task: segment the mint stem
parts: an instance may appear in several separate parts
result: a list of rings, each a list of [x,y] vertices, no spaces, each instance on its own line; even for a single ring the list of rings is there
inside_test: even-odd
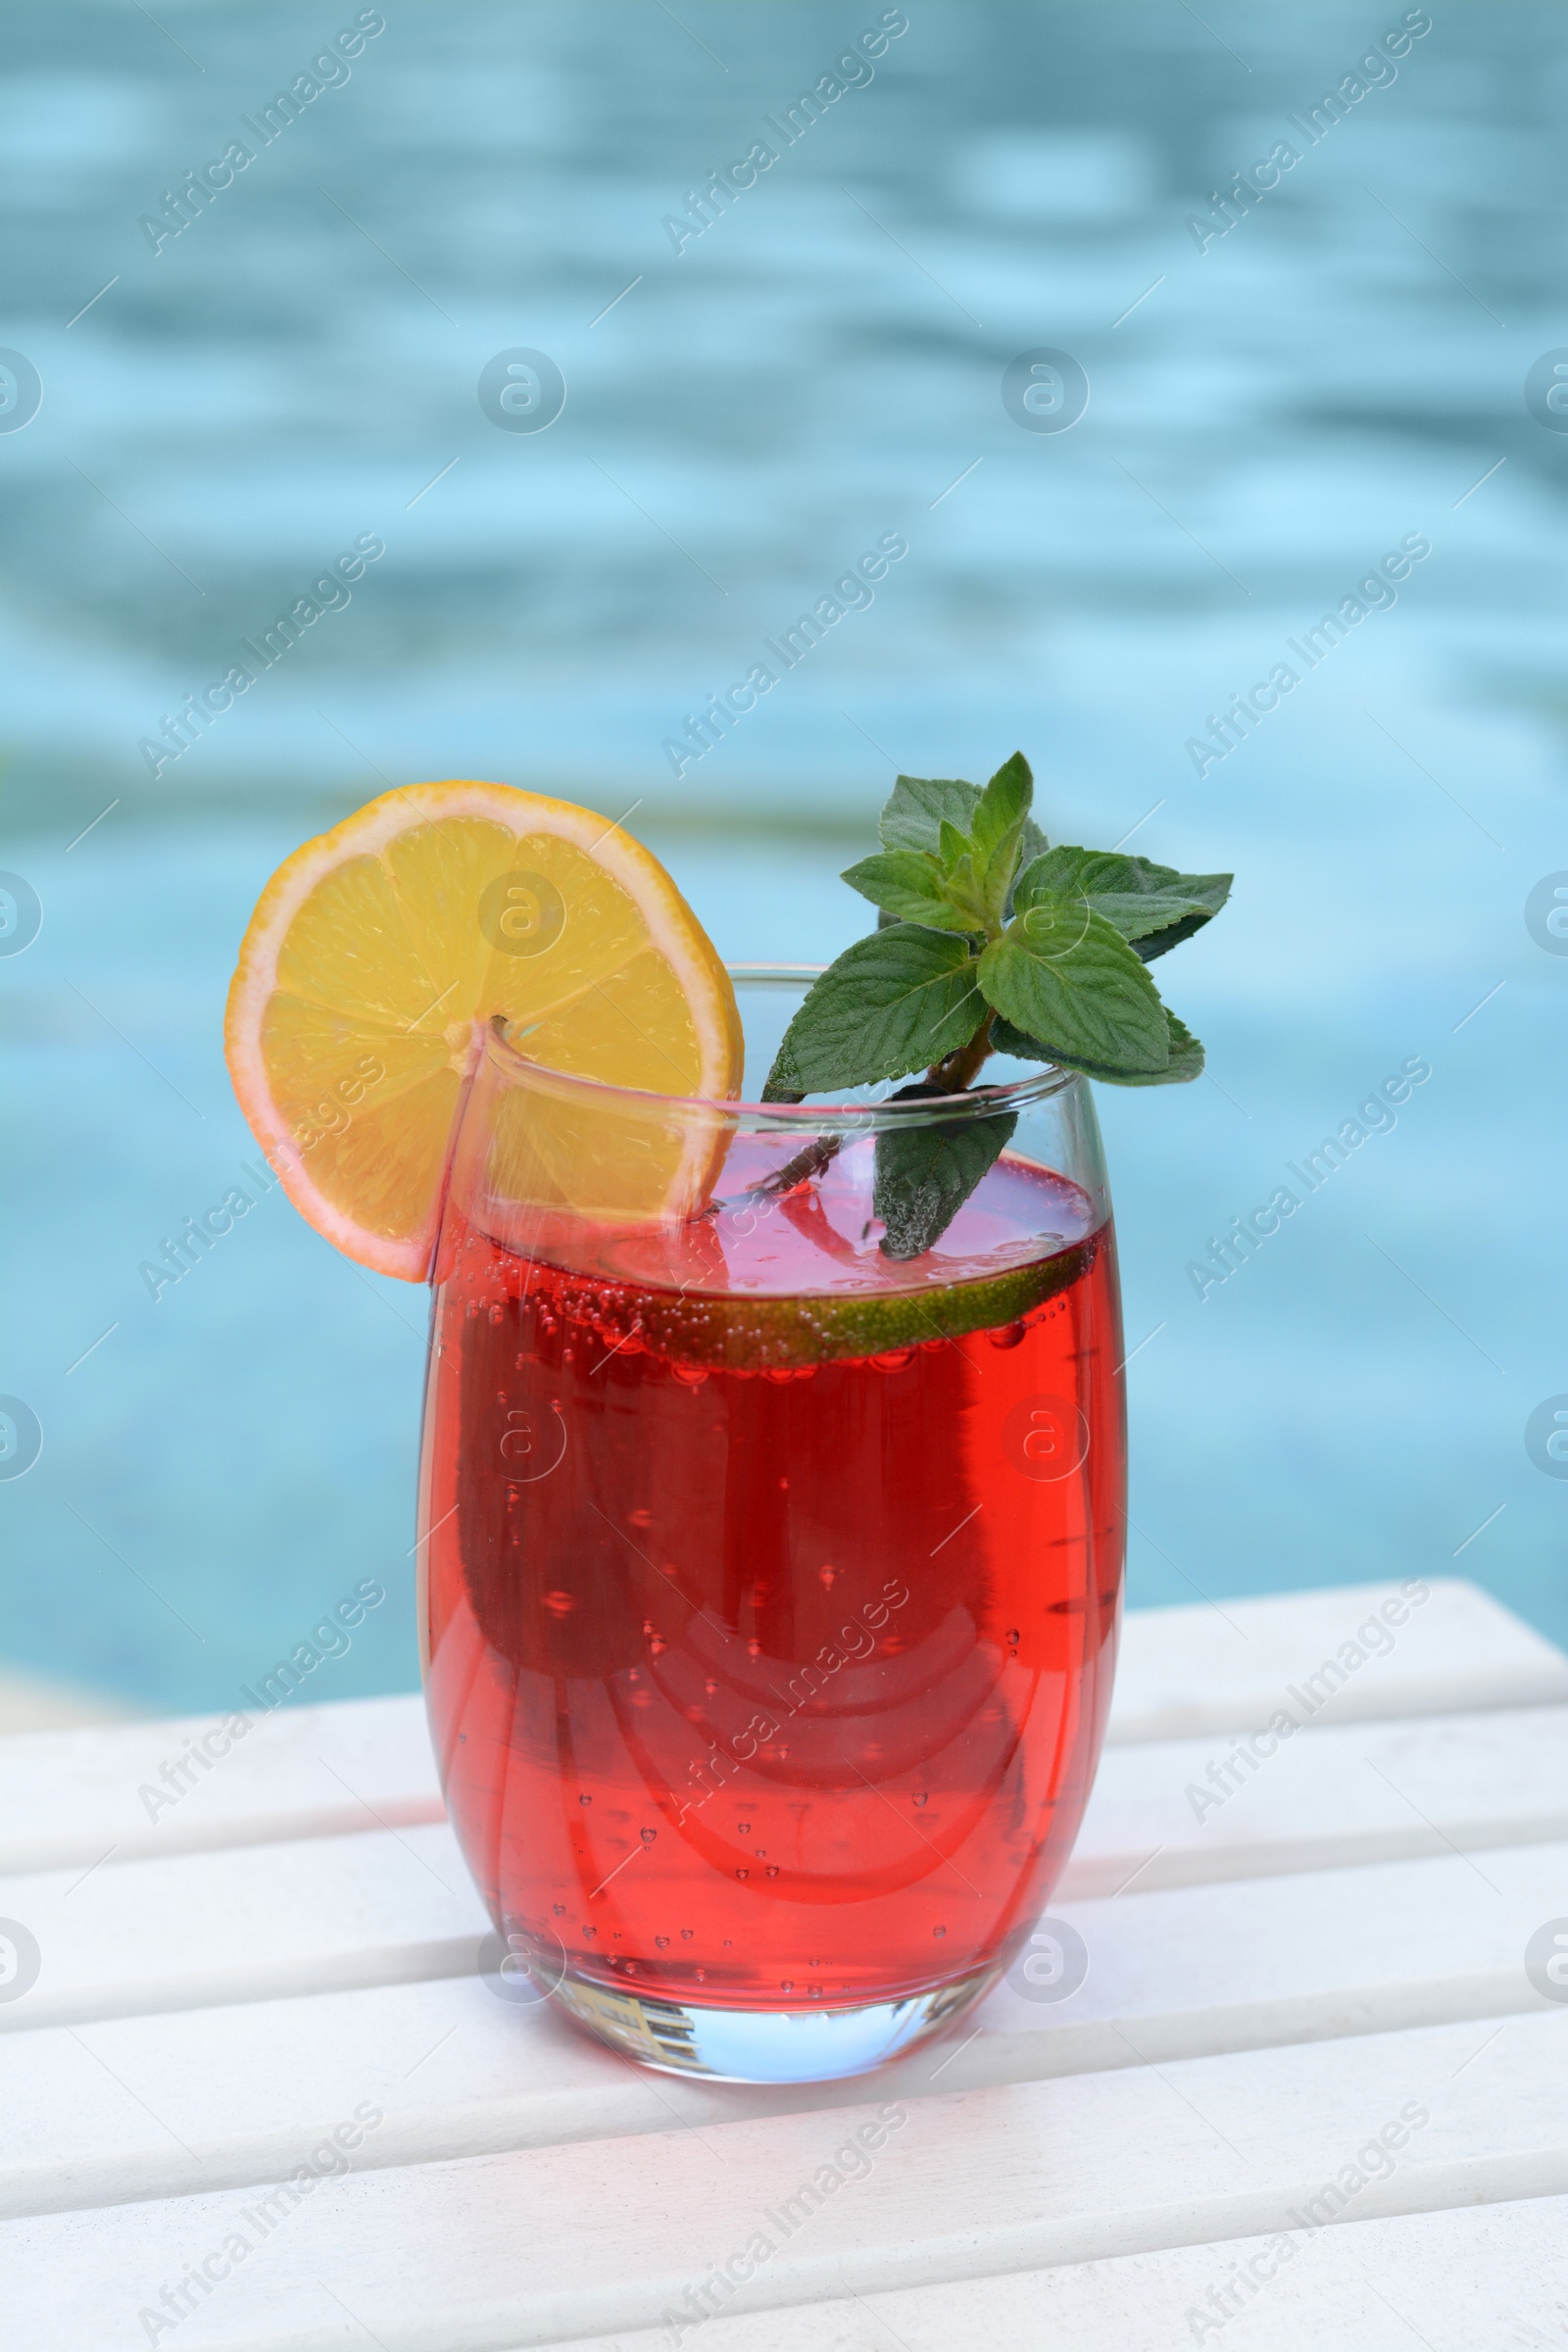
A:
[[[818,1136],[791,1159],[768,1180],[749,1189],[755,1195],[775,1196],[787,1193],[827,1167],[840,1151],[844,1139],[841,1135]]]
[[[992,1051],[991,1033],[993,1016],[989,1009],[978,1029],[966,1043],[929,1069],[927,1082],[945,1095],[967,1090]],[[845,1139],[841,1135],[821,1136],[813,1140],[765,1182],[748,1189],[755,1195],[776,1197],[787,1193],[824,1171],[837,1155]]]
[[[928,1069],[928,1083],[947,1095],[968,1090],[992,1050],[992,1031],[993,1013],[988,1010],[982,1023],[968,1042]]]

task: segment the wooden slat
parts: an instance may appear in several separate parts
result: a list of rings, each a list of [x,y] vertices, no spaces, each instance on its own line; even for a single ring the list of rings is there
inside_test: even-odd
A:
[[[1196,2343],[1237,2352],[1538,2352],[1568,2346],[1563,2287],[1568,2199],[1543,2198],[1227,2241],[1055,2269],[830,2300],[738,2319],[722,2317],[723,2297],[700,2333],[702,2352],[969,2352],[970,2347],[1050,2347],[1050,2352],[1167,2352]],[[571,2338],[572,2352],[679,2352],[669,2328]],[[547,2352],[569,2352],[560,2338]]]
[[[106,1857],[114,1862],[355,1831],[372,1817],[401,1826],[444,1817],[420,1699],[401,1696],[253,1712],[249,1730],[204,1766],[192,1758],[192,1748],[217,1732],[214,1748],[223,1743],[225,1717],[207,1716],[0,1740],[0,1871],[87,1867]]]
[[[105,1694],[40,1675],[0,1666],[0,1737],[64,1731],[146,1718],[148,1710],[123,1703]]]
[[[215,1716],[0,1740],[0,1871],[86,1867],[107,1853],[113,1861],[339,1833],[362,1826],[366,1806],[395,1825],[433,1821],[442,1812],[419,1698],[408,1696],[253,1712],[252,1728],[207,1770],[190,1759],[191,1748],[224,1720]],[[1112,1744],[1254,1729],[1316,1674],[1322,1689],[1345,1673],[1313,1720],[1320,1723],[1568,1701],[1568,1660],[1472,1585],[1436,1579],[1416,1606],[1392,1584],[1128,1615],[1108,1735]],[[1337,1665],[1344,1645],[1392,1604],[1408,1609],[1388,1653],[1348,1668]]]
[[[1568,1701],[1568,1657],[1474,1585],[1458,1579],[1411,1579],[1399,1584],[1348,1587],[1129,1613],[1107,1734],[1109,1742],[1173,1740],[1219,1732],[1252,1732],[1282,1706],[1301,1714],[1300,1695],[1319,1702],[1313,1721],[1323,1724]]]
[[[1080,1836],[1059,1886],[1064,1897],[1109,1893],[1134,1883],[1148,1888],[1568,1838],[1568,1706],[1544,1707],[1299,1730],[1250,1769],[1240,1762],[1233,1735],[1106,1749]]]
[[[379,2167],[861,2102],[865,2086],[852,2082],[778,2092],[653,2076],[590,2042],[550,2012],[510,2007],[472,1976],[40,2031],[0,2040],[0,2101],[13,2153],[0,2174],[0,2213],[40,2212],[273,2180],[365,2095],[386,2115],[364,2160]],[[1090,1952],[1088,1981],[1062,2004],[1036,2002],[1004,1984],[948,2038],[877,2078],[885,2095],[906,2097],[1469,2018],[1492,2020],[1542,2004],[1520,1966],[1528,1936],[1568,1900],[1568,1844],[1461,1856],[1061,1905]]]
[[[874,2095],[856,2108],[320,2180],[264,2232],[254,2218],[255,2190],[44,2217],[0,2229],[12,2342],[22,2352],[146,2346],[142,2310],[235,2232],[253,2249],[179,2324],[179,2348],[304,2352],[377,2337],[398,2352],[483,2352],[662,2323],[667,2311],[765,2233],[772,2249],[737,2289],[734,2309],[769,2308],[1235,2240],[1285,2230],[1327,2187],[1354,2222],[1568,2192],[1568,2012],[1508,2019],[1488,2037],[1472,2023],[888,2104]],[[1409,2131],[1387,2178],[1357,2159],[1385,2129]],[[861,2123],[883,2138],[865,2164],[847,2153]]]
[[[439,1976],[471,1968],[478,1940],[490,1925],[446,1823],[410,1829],[215,1851],[90,1871],[42,1873],[0,1882],[0,1913],[25,1924],[41,1947],[41,1974],[27,1994],[0,2008],[0,2033],[32,2027]]]
[[[458,1973],[487,1925],[448,1826],[311,1839],[0,1880],[0,1914],[25,1923],[45,1955],[38,1982],[24,1997],[0,2006],[0,2031]],[[1309,1730],[1281,1747],[1248,1784],[1199,1820],[1186,1790],[1205,1785],[1206,1762],[1230,1752],[1224,1741],[1152,1743],[1109,1751],[1058,1895],[1063,1899],[1222,1881],[1568,1838],[1568,1707]]]

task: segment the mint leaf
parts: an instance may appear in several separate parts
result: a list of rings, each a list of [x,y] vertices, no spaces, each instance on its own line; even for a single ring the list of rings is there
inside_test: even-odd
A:
[[[761,1098],[764,1102],[795,1103],[803,1100],[808,1089],[793,1061],[788,1031],[774,1058]]]
[[[971,830],[980,898],[991,930],[997,926],[1006,906],[1019,859],[1023,829],[1032,800],[1033,779],[1026,760],[1017,752],[992,777],[976,806]]]
[[[939,824],[937,864],[946,901],[963,917],[962,928],[985,936],[993,927],[982,882],[976,870],[976,856],[970,841],[945,819]]]
[[[1021,753],[1016,753],[996,772],[979,798],[968,831],[978,854],[988,859],[1010,832],[1015,835],[1032,804],[1033,783],[1031,771]]]
[[[1169,1040],[1163,1005],[1141,960],[1115,928],[1082,899],[1036,891],[1031,906],[981,956],[978,978],[987,1001],[1019,1030],[1049,1046],[1054,1060],[1093,1062],[1104,1070],[1127,1075],[1162,1072],[1169,1060]]]
[[[881,842],[886,850],[938,851],[941,824],[945,821],[957,833],[968,838],[982,795],[978,787],[961,779],[922,779],[900,775],[882,813],[879,828]],[[1027,860],[1044,854],[1049,844],[1034,819],[1025,815],[1020,841],[1021,856]],[[1013,765],[1009,760],[999,775]]]
[[[889,1258],[902,1261],[921,1255],[932,1247],[995,1162],[1016,1126],[1016,1112],[987,1116],[971,1114],[929,1124],[883,1128],[876,1136],[872,1210],[887,1228],[879,1250]],[[941,1090],[926,1083],[902,1088],[892,1100],[897,1102],[932,1100]]]
[[[1033,796],[1033,777],[1028,763],[1021,752],[1013,754],[989,780],[978,801],[969,829],[976,848],[988,857],[1007,833],[1015,828],[1029,812]]]
[[[884,849],[936,851],[941,821],[947,821],[966,837],[980,796],[978,787],[958,779],[921,779],[900,775],[880,818],[879,833]]]
[[[937,854],[944,869],[950,873],[956,871],[971,856],[971,843],[967,835],[944,818],[938,826]]]
[[[1204,1049],[1200,1041],[1168,1007],[1163,1007],[1167,1024],[1169,1055],[1166,1067],[1161,1072],[1111,1079],[1112,1083],[1139,1085],[1190,1083],[1202,1074],[1205,1061]]]
[[[974,957],[965,940],[940,931],[899,921],[851,946],[816,981],[787,1030],[762,1099],[779,1100],[784,1091],[815,1092],[901,1077],[936,1061],[968,1040],[985,1014]]]
[[[1205,1051],[1178,1017],[1164,1007],[1170,1056],[1165,1067],[1153,1072],[1128,1072],[1054,1052],[999,1014],[993,1018],[992,1041],[997,1051],[1023,1059],[1059,1063],[1103,1082],[1131,1086],[1144,1086],[1191,1082],[1202,1073]]]
[[[1225,905],[1233,878],[1229,875],[1187,875],[1139,858],[1059,846],[1032,861],[1015,884],[1014,908],[1021,913],[1045,893],[1083,897],[1132,944],[1145,963],[1167,952],[1206,923]]]
[[[846,870],[841,878],[879,908],[901,920],[945,930],[966,932],[976,928],[970,915],[954,905],[940,859],[926,853],[902,851],[872,856]]]

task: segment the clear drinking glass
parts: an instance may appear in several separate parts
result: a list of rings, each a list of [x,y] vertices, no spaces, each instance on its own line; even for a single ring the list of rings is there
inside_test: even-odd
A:
[[[1070,1850],[1097,1764],[1112,1678],[1122,1572],[1125,1446],[1119,1304],[1108,1197],[1090,1088],[1073,1073],[991,1062],[987,1091],[895,1105],[858,1095],[825,1108],[673,1099],[572,1079],[532,1064],[494,1026],[468,1091],[438,1248],[420,1484],[421,1612],[428,1709],[451,1818],[493,1919],[527,1980],[606,2041],[657,2067],[743,2081],[810,2081],[855,2074],[911,2046],[973,2000],[1021,1948]],[[978,1152],[989,1171],[930,1249],[903,1260],[882,1250],[877,1180]],[[810,970],[736,971],[755,1092]]]

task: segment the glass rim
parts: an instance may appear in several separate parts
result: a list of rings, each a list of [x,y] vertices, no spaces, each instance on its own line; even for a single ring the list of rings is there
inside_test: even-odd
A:
[[[870,1133],[885,1125],[909,1126],[1012,1113],[1062,1093],[1078,1081],[1082,1074],[1059,1064],[1047,1064],[1036,1074],[1002,1085],[904,1103],[773,1103],[699,1096],[681,1096],[620,1086],[563,1072],[533,1060],[507,1038],[505,1016],[496,1014],[485,1026],[484,1054],[503,1070],[548,1081],[550,1085],[605,1105],[619,1102],[647,1115],[654,1109],[721,1118],[783,1133]],[[815,964],[731,962],[723,968],[740,987],[782,987],[808,985],[828,967]]]

